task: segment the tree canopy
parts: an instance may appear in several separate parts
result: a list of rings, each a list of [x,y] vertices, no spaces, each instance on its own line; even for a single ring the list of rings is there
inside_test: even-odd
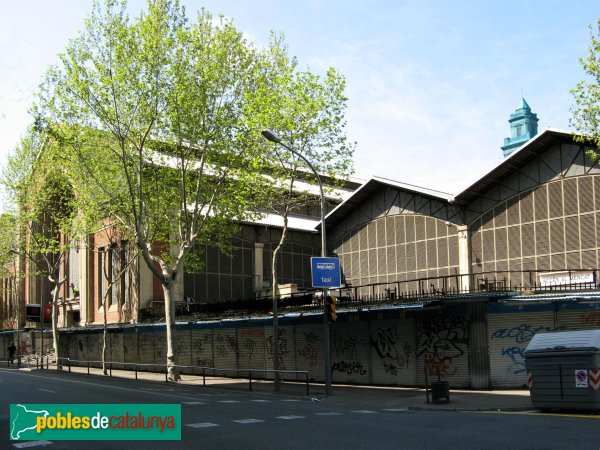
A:
[[[596,32],[590,25],[590,43],[587,56],[580,58],[581,65],[588,78],[578,83],[576,87],[571,91],[574,96],[576,103],[572,110],[572,116],[570,123],[580,132],[585,135],[585,139],[591,139],[596,147],[600,146],[600,19],[597,19],[597,27]]]
[[[271,148],[263,141],[259,131],[267,126],[276,129],[324,173],[347,175],[353,146],[347,144],[344,129],[344,79],[333,69],[322,79],[308,71],[298,71],[295,59],[287,57],[287,49],[281,37],[274,37],[265,49],[253,45],[228,19],[216,18],[202,9],[192,21],[177,0],[148,0],[146,11],[134,20],[128,16],[125,1],[109,0],[96,3],[80,34],[70,42],[57,65],[49,69],[33,109],[37,131],[51,140],[61,152],[61,166],[68,171],[77,205],[75,216],[89,227],[104,215],[130,233],[147,265],[161,283],[164,289],[169,367],[174,364],[174,307],[175,285],[182,282],[183,262],[197,244],[226,242],[236,222],[253,214],[265,202],[267,189],[288,172],[279,170]]]

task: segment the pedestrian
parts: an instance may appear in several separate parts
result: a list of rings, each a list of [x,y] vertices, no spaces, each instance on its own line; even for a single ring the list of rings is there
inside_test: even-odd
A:
[[[16,347],[14,343],[15,342],[10,342],[8,349],[9,365],[13,363],[15,357]]]

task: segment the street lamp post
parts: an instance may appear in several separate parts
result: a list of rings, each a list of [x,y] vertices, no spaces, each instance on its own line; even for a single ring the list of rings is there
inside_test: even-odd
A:
[[[268,129],[266,129],[261,132],[266,139],[280,145],[304,161],[315,175],[319,185],[321,206],[320,210],[321,228],[321,257],[327,257],[326,241],[325,214],[326,207],[322,181],[319,174],[309,160],[301,154],[282,142],[280,137],[274,132]],[[329,324],[325,309],[326,307],[325,300],[328,294],[328,289],[324,288],[322,296],[323,304],[324,330],[325,370],[325,394],[330,395],[332,390],[331,385],[331,365],[330,342],[330,335]],[[275,300],[273,313],[274,337],[273,349],[274,367],[275,371],[276,360],[278,365],[278,351],[277,306]]]

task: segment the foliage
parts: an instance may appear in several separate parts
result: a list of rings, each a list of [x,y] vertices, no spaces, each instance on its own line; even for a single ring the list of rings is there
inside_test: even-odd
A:
[[[587,56],[584,58],[580,58],[581,65],[588,77],[588,79],[578,83],[576,88],[571,91],[575,98],[576,105],[572,110],[572,116],[570,123],[581,133],[586,136],[580,141],[587,140],[591,140],[596,147],[600,146],[600,19],[597,20],[598,31],[596,35],[590,25],[590,34],[591,42],[589,47]]]

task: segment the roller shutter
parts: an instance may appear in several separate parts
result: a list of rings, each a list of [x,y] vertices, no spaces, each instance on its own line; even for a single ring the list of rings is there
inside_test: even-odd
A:
[[[415,338],[415,323],[413,318],[392,320],[380,320],[371,322],[370,347],[372,374],[372,384],[385,385],[417,385],[416,375],[417,371],[415,349],[416,345]]]
[[[522,387],[527,385],[527,376],[523,354],[530,340],[536,333],[555,330],[553,305],[545,305],[548,311],[534,311],[524,312],[520,310],[502,313],[488,313],[489,347],[490,366],[492,387]]]
[[[351,321],[349,322],[335,322],[331,328],[331,352],[332,374],[332,382],[339,383],[371,384],[371,373],[369,361],[369,345],[368,322]]]
[[[600,328],[600,303],[590,304],[582,304],[564,303],[557,306],[557,318],[559,330],[572,330],[595,329]]]
[[[323,328],[323,324],[308,324],[304,325],[296,325],[295,330],[296,370],[303,371],[308,371],[311,381],[324,381],[325,368],[324,357]]]
[[[440,380],[449,382],[451,387],[469,387],[470,382],[469,371],[468,318],[466,311],[461,311],[457,309],[453,311],[448,309],[430,313],[421,313],[416,316],[416,325],[417,337],[416,341],[417,363],[417,376],[419,385],[425,385],[425,373],[429,382]]]
[[[213,330],[209,328],[193,328],[191,336],[191,350],[192,364],[198,367],[215,367],[213,356]]]

